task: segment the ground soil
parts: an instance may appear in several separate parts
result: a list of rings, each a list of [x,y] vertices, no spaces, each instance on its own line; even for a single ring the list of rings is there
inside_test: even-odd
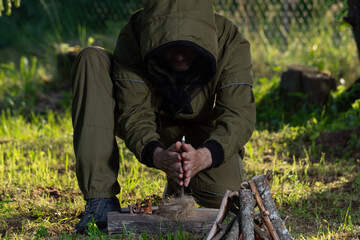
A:
[[[337,157],[341,157],[345,155],[349,158],[360,159],[360,144],[357,142],[360,142],[360,127],[355,128],[347,130],[338,130],[331,132],[322,132],[316,140],[316,144],[321,144],[324,149],[328,149],[330,152],[330,154],[334,154]]]

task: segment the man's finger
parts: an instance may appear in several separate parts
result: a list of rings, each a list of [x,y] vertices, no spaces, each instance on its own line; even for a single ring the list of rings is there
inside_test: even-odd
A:
[[[184,185],[184,181],[181,179],[179,179],[179,186],[183,186]]]
[[[190,179],[192,178],[189,177],[184,179],[184,183],[183,183],[185,187],[189,187],[188,186],[190,182]],[[181,186],[181,185],[180,184],[180,186]]]
[[[188,152],[194,150],[196,150],[191,146],[193,145],[189,144],[185,143],[186,144],[182,144],[181,147],[183,151]]]
[[[176,177],[172,178],[172,180],[180,186],[183,186],[184,184],[184,183],[183,179]]]
[[[188,162],[184,162],[183,167],[183,172],[184,170],[186,174],[191,168],[191,164]]]
[[[181,148],[181,142],[177,141],[177,142],[171,145],[168,149],[169,150],[175,152],[179,152]]]
[[[180,183],[180,179],[175,177],[176,178],[172,178],[172,180],[176,183],[181,186]],[[183,183],[182,182],[182,184],[183,184]]]

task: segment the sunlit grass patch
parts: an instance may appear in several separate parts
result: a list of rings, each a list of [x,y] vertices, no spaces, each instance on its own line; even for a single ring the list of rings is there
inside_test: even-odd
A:
[[[0,235],[9,238],[24,238],[31,239],[37,236],[44,235],[48,237],[71,233],[75,225],[79,220],[84,210],[85,201],[78,187],[75,172],[75,158],[72,145],[72,127],[70,113],[66,112],[61,114],[49,111],[46,115],[37,114],[33,113],[27,116],[21,115],[14,115],[7,111],[0,114],[0,230]],[[125,146],[122,140],[118,139],[121,161],[118,179],[122,188],[119,198],[123,207],[147,195],[154,194],[160,196],[165,184],[165,175],[157,170],[147,168],[138,162],[133,155]]]
[[[42,235],[66,239],[80,238],[69,235],[82,215],[85,203],[78,188],[74,170],[75,160],[72,145],[72,127],[69,113],[58,114],[50,112],[46,115],[18,116],[3,112],[1,116],[0,139],[0,235],[9,238],[32,238]],[[288,224],[292,234],[298,239],[319,239],[356,236],[356,231],[359,231],[359,213],[360,178],[358,172],[359,163],[355,160],[337,159],[322,152],[310,142],[303,140],[304,128],[285,126],[277,132],[266,130],[256,130],[251,140],[246,146],[245,166],[249,178],[258,174],[262,174],[269,170],[273,173],[272,194],[281,214],[290,216]],[[118,179],[122,188],[119,197],[123,207],[148,195],[160,196],[165,185],[165,175],[157,170],[147,168],[138,162],[120,139],[119,150],[121,157],[120,170]],[[142,234],[143,239],[158,238]],[[136,239],[135,235],[129,234]]]

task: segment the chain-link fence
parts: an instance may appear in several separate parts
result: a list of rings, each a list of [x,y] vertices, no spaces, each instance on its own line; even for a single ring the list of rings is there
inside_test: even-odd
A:
[[[328,9],[326,5],[326,0],[222,0],[214,2],[215,11],[228,17],[238,25],[240,29],[251,34],[258,34],[262,32],[266,38],[271,41],[276,40],[286,41],[291,29],[299,31],[305,30],[319,19],[324,16]],[[86,25],[93,29],[97,29],[105,27],[108,22],[115,21],[125,21],[133,11],[142,7],[145,0],[120,1],[108,0],[97,1],[79,0],[74,3],[70,0],[63,0],[56,3],[58,11],[63,13],[63,21],[74,21],[80,24]],[[72,6],[70,11],[63,7],[68,5]],[[51,0],[46,0],[44,5]],[[66,25],[71,27],[71,22]]]
[[[326,5],[326,0],[222,0],[214,2],[215,11],[229,18],[238,25],[241,30],[253,34],[258,34],[263,33],[266,38],[271,41],[280,40],[285,43],[288,36],[291,31],[303,31],[313,24],[316,24],[319,18],[322,18],[329,9]],[[97,29],[105,27],[109,21],[125,21],[133,11],[143,6],[144,0],[120,1],[109,0],[97,1],[80,0],[73,4],[71,0],[61,0],[62,4],[68,2],[67,4],[72,5],[72,11],[62,11],[64,14],[63,20],[74,21],[91,26],[91,28]]]
[[[251,34],[261,34],[270,41],[281,41],[285,43],[291,31],[304,31],[310,26],[316,24],[319,18],[321,18],[330,10],[326,5],[327,0],[221,0],[214,2],[215,11],[226,16],[238,25],[241,31]],[[37,19],[41,19],[46,18],[53,29],[59,32],[59,34],[66,34],[77,33],[79,24],[93,31],[103,31],[110,24],[124,24],[132,12],[142,7],[145,0],[37,0],[28,0],[23,2],[20,8],[14,13],[19,21],[30,20],[36,16]],[[333,11],[339,11],[339,8]]]
[[[337,14],[341,11],[343,1],[339,0],[330,6],[326,5],[327,0],[213,0],[215,12],[225,16],[235,23],[239,29],[251,43],[255,77],[272,76],[274,68],[283,69],[292,64],[299,64],[311,66],[321,70],[327,70],[338,78],[355,79],[358,75],[358,61],[355,46],[350,28],[340,28],[335,19]],[[20,8],[14,8],[11,16],[0,16],[0,50],[13,48],[25,55],[40,55],[45,52],[52,54],[63,46],[87,46],[91,44],[103,46],[111,52],[114,48],[119,31],[134,11],[143,7],[145,0],[27,0],[21,2]],[[5,55],[1,54],[0,61],[8,62],[12,54]],[[95,39],[94,43],[90,43],[89,39]]]
[[[219,1],[215,4],[215,10],[220,13],[226,16],[237,24],[238,27],[243,31],[253,35],[258,35],[264,37],[270,42],[279,41],[286,44],[291,32],[298,31],[305,31],[310,27],[318,23],[319,21],[329,10],[324,0],[255,0],[225,0]],[[329,28],[333,26],[325,26]]]

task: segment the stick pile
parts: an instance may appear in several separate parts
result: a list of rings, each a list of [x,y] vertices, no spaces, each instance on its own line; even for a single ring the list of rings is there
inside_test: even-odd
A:
[[[285,225],[285,221],[281,219],[271,195],[270,186],[269,182],[272,177],[270,172],[265,175],[258,175],[252,178],[250,181],[242,183],[240,191],[227,191],[224,196],[216,219],[211,229],[206,238],[206,240],[215,240],[226,239],[231,240],[235,239],[248,240],[262,239],[275,240],[284,240],[293,239]],[[236,216],[227,226],[223,226],[223,221],[230,211],[235,212]],[[260,210],[257,214],[255,210],[256,205]]]

